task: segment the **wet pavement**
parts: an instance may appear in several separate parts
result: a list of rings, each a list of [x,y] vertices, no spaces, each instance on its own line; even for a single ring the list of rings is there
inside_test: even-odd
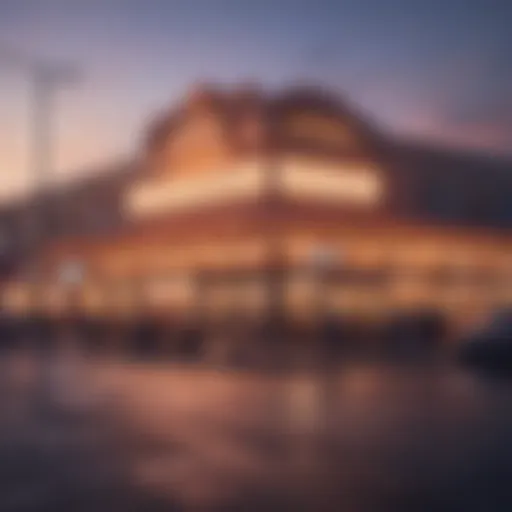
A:
[[[512,382],[486,379],[448,364],[422,364],[345,363],[334,371],[271,374],[159,363],[123,363],[110,360],[88,360],[63,354],[46,360],[18,353],[1,359],[0,472],[0,511],[261,510],[434,511],[512,511]]]

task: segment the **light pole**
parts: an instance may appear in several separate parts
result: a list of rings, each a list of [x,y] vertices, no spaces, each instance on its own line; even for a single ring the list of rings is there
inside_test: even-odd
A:
[[[52,101],[59,90],[77,80],[77,73],[75,69],[68,65],[36,59],[22,52],[4,46],[0,48],[0,65],[22,72],[30,80],[32,97],[32,127],[30,168],[33,179],[33,207],[29,214],[28,224],[25,229],[24,251],[31,252],[40,250],[46,240],[49,216],[54,213],[46,210],[45,201],[53,165],[52,158],[52,131],[53,109]],[[42,278],[42,273],[38,263],[31,275],[34,277],[31,306],[35,308],[38,304],[37,290]]]

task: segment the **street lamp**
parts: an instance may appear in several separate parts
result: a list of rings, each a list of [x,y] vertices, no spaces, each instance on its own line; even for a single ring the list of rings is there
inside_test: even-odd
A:
[[[26,242],[25,249],[29,251],[41,248],[45,241],[48,217],[50,213],[45,207],[45,197],[52,169],[52,119],[53,115],[52,102],[58,90],[78,80],[78,74],[76,69],[66,64],[47,61],[35,58],[12,48],[2,45],[0,49],[0,65],[19,71],[28,76],[32,87],[32,121],[31,166],[34,182],[34,207],[29,217],[29,222],[25,229]],[[34,277],[38,285],[41,278],[41,272],[37,270]],[[39,302],[34,296],[34,303]]]
[[[65,63],[60,63],[39,59],[1,44],[0,49],[0,66],[19,71],[29,78],[32,89],[32,146],[31,165],[34,176],[36,190],[46,186],[52,166],[51,158],[52,100],[59,89],[78,81],[78,74],[77,69]]]

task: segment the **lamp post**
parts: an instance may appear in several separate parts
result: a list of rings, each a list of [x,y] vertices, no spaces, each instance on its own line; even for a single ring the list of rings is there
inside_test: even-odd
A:
[[[53,100],[58,90],[69,84],[77,81],[77,70],[68,65],[36,59],[22,52],[3,46],[0,49],[0,65],[20,71],[29,78],[32,88],[32,128],[30,164],[33,178],[34,199],[33,208],[29,215],[28,223],[25,227],[25,240],[24,247],[25,251],[31,252],[39,250],[46,241],[47,231],[47,223],[50,212],[45,205],[46,196],[53,166],[52,157],[52,138]],[[33,274],[34,279],[32,307],[37,306],[39,302],[37,290],[43,276],[37,262]]]

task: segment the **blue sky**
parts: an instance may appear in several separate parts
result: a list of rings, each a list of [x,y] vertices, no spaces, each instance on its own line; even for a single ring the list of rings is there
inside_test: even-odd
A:
[[[512,3],[508,0],[310,0],[58,0],[0,0],[0,47],[8,45],[45,58],[70,61],[81,67],[83,79],[79,85],[63,92],[58,98],[55,139],[57,172],[64,173],[91,166],[132,150],[149,116],[179,98],[189,84],[201,78],[228,84],[243,80],[258,80],[272,88],[300,81],[317,82],[344,93],[385,128],[407,136],[436,140],[448,144],[478,148],[497,153],[512,149]],[[5,193],[25,187],[29,180],[27,153],[30,90],[23,72],[0,65],[0,185]]]

